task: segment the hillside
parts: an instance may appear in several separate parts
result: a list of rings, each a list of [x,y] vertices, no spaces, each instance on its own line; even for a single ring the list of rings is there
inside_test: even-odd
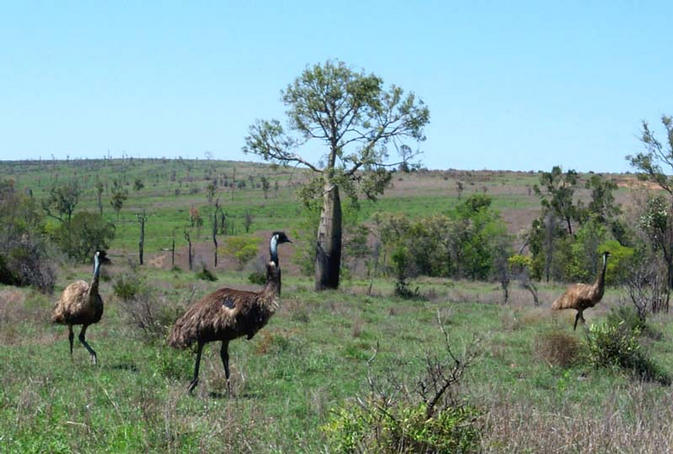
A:
[[[228,234],[243,234],[246,215],[250,217],[249,231],[263,239],[272,230],[285,230],[296,235],[303,216],[303,208],[296,196],[297,188],[311,176],[306,170],[246,162],[205,160],[127,159],[56,161],[0,161],[0,175],[14,179],[18,188],[31,193],[37,198],[45,197],[51,186],[60,182],[77,181],[83,190],[77,210],[98,211],[95,185],[99,182],[105,184],[102,199],[104,217],[116,225],[116,234],[110,248],[114,254],[131,257],[137,254],[139,227],[136,215],[144,210],[150,215],[146,225],[145,250],[148,265],[170,268],[169,250],[174,238],[176,245],[176,263],[183,268],[187,262],[186,242],[182,231],[190,224],[190,209],[197,209],[204,225],[191,229],[195,252],[195,263],[209,263],[212,255],[211,233],[213,201],[218,199],[226,216]],[[494,207],[499,210],[510,232],[515,236],[539,214],[539,200],[532,190],[539,178],[536,172],[439,170],[422,170],[409,173],[396,173],[384,195],[376,202],[361,199],[359,212],[348,212],[358,218],[352,221],[368,223],[375,212],[401,212],[414,217],[444,212],[461,198],[474,193],[485,193],[492,197]],[[643,185],[632,175],[607,175],[619,183],[616,200],[627,207],[633,203],[632,187]],[[114,180],[121,181],[129,196],[117,217],[110,204],[110,188]],[[225,257],[217,269],[229,269],[233,263]],[[263,176],[270,183],[266,195],[261,184]],[[208,187],[212,183],[216,191],[208,200]],[[579,198],[588,198],[587,191],[578,190]],[[140,189],[133,188],[137,180],[144,186]],[[580,188],[589,175],[581,175]]]

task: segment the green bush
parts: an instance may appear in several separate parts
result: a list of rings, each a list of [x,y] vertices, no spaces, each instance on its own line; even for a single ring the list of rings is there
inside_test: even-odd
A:
[[[467,406],[449,407],[434,413],[432,417],[426,417],[426,404],[414,405],[400,404],[389,406],[372,397],[359,403],[344,407],[333,412],[327,423],[321,427],[327,438],[331,449],[340,453],[365,452],[404,453],[428,452],[435,453],[457,453],[478,452],[480,435],[480,412],[473,407]],[[387,405],[386,412],[381,411],[382,405]]]
[[[637,312],[632,306],[619,306],[611,309],[607,316],[607,323],[615,326],[622,323],[625,329],[638,334],[645,333],[643,332],[650,330],[647,322],[639,317]]]
[[[132,273],[124,273],[119,275],[113,284],[113,291],[115,295],[124,301],[128,301],[134,299],[141,291],[143,287],[143,280],[138,274]]]
[[[259,238],[242,236],[231,236],[227,238],[224,248],[226,254],[234,256],[238,262],[238,269],[242,270],[249,261],[257,255],[258,251]]]
[[[200,272],[196,273],[196,277],[199,279],[212,282],[218,280],[218,279],[207,267],[203,266]]]
[[[638,328],[632,329],[622,320],[617,323],[608,321],[600,324],[591,325],[587,339],[590,362],[597,367],[613,367],[620,368],[630,371],[641,379],[648,381],[656,381],[665,385],[671,385],[671,377],[643,351],[638,339],[640,332]]]
[[[114,224],[105,221],[98,213],[79,212],[74,215],[69,223],[62,223],[52,234],[53,239],[64,252],[73,259],[83,263],[87,263],[91,261],[96,250],[104,249],[108,249],[110,242],[115,236],[115,228]]]
[[[266,283],[266,275],[264,272],[258,271],[252,271],[248,276],[248,281],[253,284],[261,285],[265,285]]]

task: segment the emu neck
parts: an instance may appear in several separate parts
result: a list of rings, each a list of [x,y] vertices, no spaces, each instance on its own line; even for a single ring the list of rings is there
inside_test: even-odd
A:
[[[278,245],[278,240],[276,235],[275,235],[271,238],[269,246],[271,262],[272,261],[275,263],[276,267],[279,267],[278,255],[277,251]]]
[[[605,255],[603,258],[603,264],[602,269],[598,276],[597,277],[595,285],[601,295],[603,294],[605,282],[605,277],[607,265],[607,258]]]
[[[95,259],[93,275],[92,280],[90,286],[90,291],[93,292],[98,290],[99,283],[100,267],[100,262],[97,256],[96,255]]]
[[[267,270],[267,281],[265,285],[264,292],[270,295],[276,296],[281,294],[281,274],[280,269],[277,269],[275,273],[269,267]]]

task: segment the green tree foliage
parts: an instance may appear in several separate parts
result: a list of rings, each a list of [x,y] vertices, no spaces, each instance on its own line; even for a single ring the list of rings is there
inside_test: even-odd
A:
[[[632,272],[635,259],[636,248],[624,246],[616,240],[607,240],[599,246],[598,251],[599,257],[604,251],[609,251],[611,255],[608,261],[606,277],[606,284],[613,285],[626,283]]]
[[[374,216],[375,230],[383,249],[382,259],[385,267],[388,257],[395,255],[395,275],[403,274],[407,277],[418,275],[439,276],[475,279],[488,279],[494,276],[494,266],[498,249],[509,243],[505,226],[498,212],[491,207],[491,197],[480,194],[472,195],[444,214],[413,220],[401,214],[378,213]],[[407,256],[402,260],[400,256],[403,252]],[[400,270],[400,264],[405,265]]]
[[[134,182],[134,189],[135,191],[139,191],[144,188],[145,185],[144,184],[141,178],[136,178]]]
[[[660,194],[652,196],[648,199],[646,207],[639,221],[640,227],[649,240],[649,244],[653,251],[658,252],[663,258],[667,267],[667,280],[669,288],[673,288],[673,208],[669,199]]]
[[[109,248],[110,241],[114,238],[115,233],[115,229],[113,224],[104,220],[103,217],[96,213],[84,212],[78,212],[73,217],[69,225],[63,224],[52,234],[53,238],[56,243],[70,258],[83,263],[87,263],[91,261],[95,251]]]
[[[111,197],[110,204],[116,212],[117,218],[119,218],[119,214],[125,202],[128,197],[128,192],[123,186],[120,181],[115,179],[111,188]]]
[[[640,179],[653,182],[666,192],[667,196],[659,195],[650,198],[646,211],[641,218],[641,226],[651,242],[651,247],[663,257],[667,267],[667,280],[669,289],[673,289],[673,254],[671,244],[671,218],[673,203],[673,154],[673,118],[665,115],[660,119],[665,131],[665,143],[660,142],[647,122],[642,123],[641,141],[645,147],[645,151],[625,157],[636,170]]]
[[[69,223],[77,205],[82,192],[77,182],[75,180],[59,185],[55,185],[50,188],[47,199],[42,201],[42,207],[47,215],[57,219],[62,222]]]
[[[238,269],[242,270],[249,261],[256,256],[258,252],[259,238],[248,236],[228,236],[224,246],[224,251],[225,253],[235,257],[238,263]]]
[[[0,180],[0,223],[2,227],[0,231],[0,282],[9,285],[25,286],[30,285],[45,293],[52,293],[55,277],[50,258],[49,247],[44,233],[43,222],[43,215],[34,199],[23,194],[16,190],[15,183],[12,179]]]
[[[578,175],[573,169],[564,173],[559,166],[554,166],[550,172],[545,172],[540,175],[540,185],[534,185],[534,192],[540,197],[541,209],[540,216],[533,221],[529,232],[528,243],[532,256],[532,265],[531,269],[533,277],[568,281],[572,280],[591,281],[595,275],[599,260],[598,246],[608,240],[616,239],[627,246],[631,241],[626,227],[618,218],[621,211],[615,200],[613,192],[617,187],[614,182],[599,175],[593,175],[585,182],[585,188],[590,191],[590,199],[587,205],[575,197],[575,192],[579,187]]]
[[[660,143],[654,132],[645,121],[642,124],[642,129],[641,140],[645,147],[645,151],[634,155],[628,155],[626,158],[636,170],[640,179],[654,182],[669,194],[673,198],[673,176],[670,176],[673,169],[673,117],[663,115],[661,121],[665,129],[666,140],[665,144]],[[669,168],[665,170],[662,166]]]
[[[102,195],[104,191],[104,186],[102,182],[98,181],[95,186],[96,190],[96,194],[97,204],[99,211],[99,213],[102,217],[103,213],[103,210]]]
[[[264,198],[267,199],[268,197],[268,193],[270,189],[271,186],[269,180],[265,176],[261,176],[261,181],[262,189],[264,194]]]
[[[389,161],[390,150],[411,150],[404,144],[405,140],[421,141],[425,139],[423,129],[429,120],[429,110],[413,93],[407,94],[395,85],[385,90],[381,77],[354,71],[342,62],[328,61],[308,68],[281,93],[283,101],[287,107],[288,123],[287,130],[276,120],[260,120],[250,127],[244,151],[262,156],[266,160],[284,165],[298,164],[313,170],[315,177],[299,193],[304,200],[317,199],[322,201],[320,222],[317,233],[315,261],[315,285],[318,290],[338,287],[341,264],[342,225],[340,190],[344,192],[355,201],[360,193],[373,200],[382,193],[390,178],[388,167],[399,164]],[[300,151],[310,141],[323,144],[327,151],[320,163],[314,163],[303,157]]]
[[[574,193],[578,183],[578,177],[577,172],[571,169],[564,174],[559,166],[554,166],[551,172],[543,172],[540,177],[540,185],[534,185],[533,190],[541,199],[541,204],[544,210],[550,212],[563,221],[568,234],[573,235],[573,222],[581,217],[581,210],[579,206],[573,202]]]

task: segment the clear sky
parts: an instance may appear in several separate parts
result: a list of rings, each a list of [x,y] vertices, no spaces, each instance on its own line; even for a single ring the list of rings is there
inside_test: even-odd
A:
[[[546,170],[557,164],[583,171],[628,171],[624,156],[643,149],[638,139],[642,119],[657,125],[662,114],[673,114],[673,34],[671,28],[673,1],[529,1],[273,1],[266,2],[220,1],[206,2],[0,1],[0,159],[98,158],[110,156],[205,158],[207,151],[216,159],[253,159],[240,152],[250,124],[256,119],[285,118],[279,93],[309,65],[336,58],[419,95],[431,109],[431,123],[426,129],[427,141],[421,144],[423,163],[430,168]]]

